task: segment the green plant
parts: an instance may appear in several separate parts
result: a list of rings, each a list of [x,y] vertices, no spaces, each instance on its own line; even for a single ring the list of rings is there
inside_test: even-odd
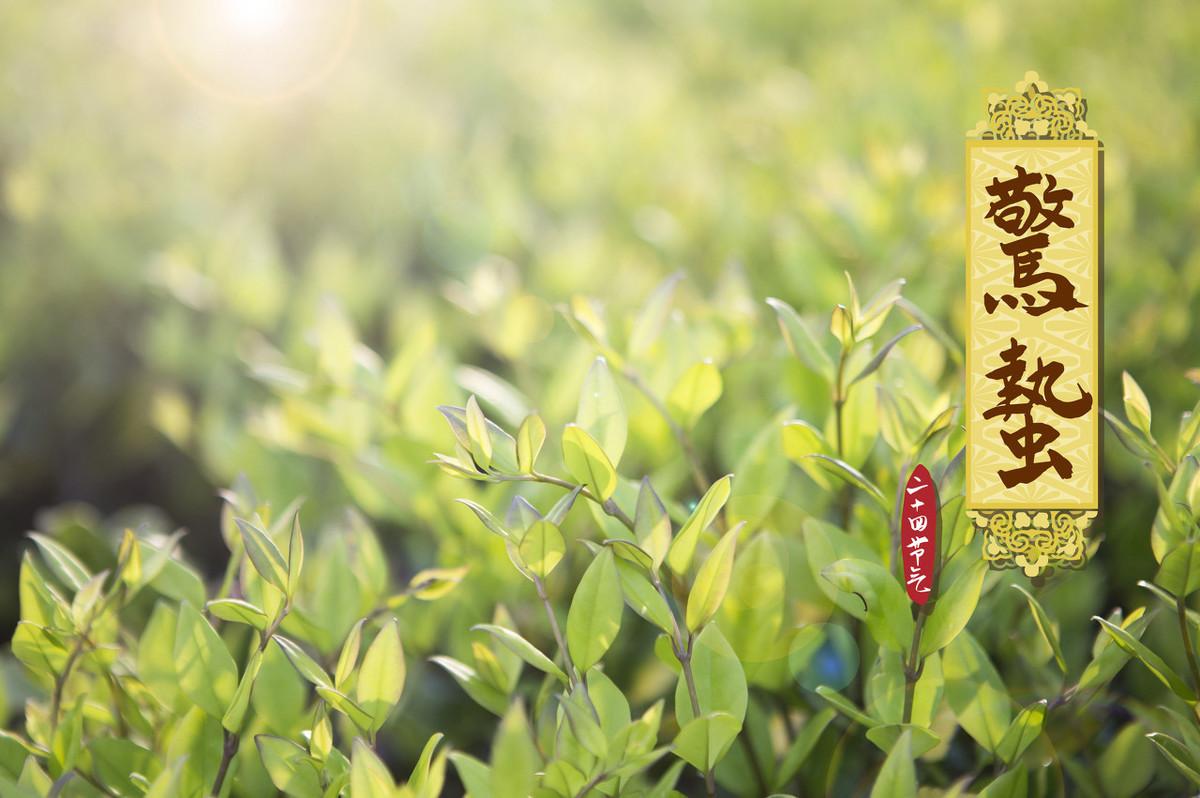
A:
[[[399,625],[392,613],[411,598],[433,600],[454,587],[462,571],[434,570],[416,574],[402,592],[387,595],[387,567],[372,531],[353,514],[324,538],[315,557],[306,558],[298,501],[275,517],[244,482],[227,494],[221,529],[231,557],[220,587],[209,601],[202,578],[178,555],[179,536],[122,534],[114,554],[97,540],[88,552],[107,566],[94,574],[74,552],[50,535],[31,534],[41,558],[27,552],[20,567],[21,620],[13,637],[12,651],[47,697],[26,702],[23,734],[0,732],[0,795],[126,796],[261,795],[277,788],[290,796],[431,796],[440,793],[445,757],[434,734],[405,784],[398,788],[374,749],[377,737],[402,695],[406,670]]]

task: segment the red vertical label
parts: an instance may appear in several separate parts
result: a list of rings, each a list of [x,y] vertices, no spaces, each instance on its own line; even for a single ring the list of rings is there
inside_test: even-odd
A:
[[[909,597],[915,604],[924,605],[931,594],[934,579],[937,550],[938,500],[936,487],[927,468],[919,463],[910,475],[904,488],[900,524],[900,544],[905,585]]]

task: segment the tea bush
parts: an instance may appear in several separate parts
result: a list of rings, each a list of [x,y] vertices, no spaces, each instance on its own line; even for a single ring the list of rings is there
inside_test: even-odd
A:
[[[961,353],[954,339],[893,282],[862,302],[852,281],[832,315],[804,316],[781,299],[766,300],[778,324],[778,341],[759,337],[751,315],[713,314],[711,300],[692,298],[683,314],[676,275],[627,318],[579,296],[559,309],[575,336],[563,374],[577,385],[572,408],[552,395],[538,413],[515,387],[489,371],[472,373],[479,395],[439,409],[449,429],[428,467],[457,479],[436,480],[416,518],[436,519],[405,550],[437,552],[440,568],[387,563],[375,533],[358,511],[324,512],[306,558],[301,499],[276,512],[243,478],[224,494],[220,534],[229,556],[220,578],[205,579],[152,516],[129,522],[138,532],[69,511],[47,516],[20,563],[21,618],[10,647],[28,679],[24,712],[0,738],[0,795],[153,795],[427,796],[464,791],[471,796],[701,795],[1095,795],[1178,794],[1200,784],[1199,670],[1193,636],[1200,620],[1186,600],[1200,585],[1195,535],[1200,497],[1200,408],[1184,416],[1174,445],[1163,447],[1152,434],[1150,405],[1132,377],[1125,376],[1125,421],[1106,413],[1113,435],[1146,464],[1162,500],[1149,539],[1160,568],[1147,593],[1176,623],[1155,623],[1158,606],[1108,611],[1083,638],[1095,600],[1087,570],[1036,580],[985,569],[976,530],[962,511]],[[276,358],[256,371],[272,390],[262,414],[292,414],[287,443],[331,460],[368,510],[397,490],[390,464],[409,455],[394,446],[395,391],[419,374],[419,355],[400,353],[388,369],[343,326],[327,326],[308,365]],[[899,498],[908,471],[925,463],[940,484],[942,529],[932,600],[915,611],[896,576]],[[794,402],[739,391],[764,384],[765,371]],[[1126,671],[1138,699],[1112,683],[1134,659],[1146,672]],[[718,409],[743,402],[752,426]],[[475,712],[439,686],[452,679]],[[353,439],[337,422],[359,418]],[[458,506],[475,524],[453,521]]]

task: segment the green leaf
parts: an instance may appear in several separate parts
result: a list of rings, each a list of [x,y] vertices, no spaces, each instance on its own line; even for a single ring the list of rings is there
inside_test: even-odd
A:
[[[962,571],[948,588],[940,592],[926,621],[919,649],[921,656],[926,656],[940,650],[950,643],[966,626],[978,603],[984,579],[987,572],[987,563],[979,559]]]
[[[729,749],[741,729],[741,721],[725,712],[715,712],[692,719],[683,725],[674,742],[674,750],[676,754],[702,772],[707,772],[717,764]]]
[[[1136,722],[1130,722],[1116,735],[1098,759],[1098,778],[1105,787],[1108,798],[1134,798],[1144,789],[1154,777],[1157,769],[1154,750],[1141,725]]]
[[[789,475],[788,461],[784,458],[782,441],[779,432],[781,421],[792,414],[792,408],[787,408],[769,420],[753,438],[738,459],[735,471],[739,476],[727,504],[727,524],[732,526],[744,521],[749,532],[757,531],[770,514],[783,494]]]
[[[836,716],[836,712],[830,708],[825,708],[808,718],[783,756],[774,780],[774,789],[779,790],[784,788],[796,775],[816,746],[825,730]]]
[[[540,520],[533,523],[522,540],[518,549],[523,562],[530,571],[542,578],[547,577],[561,561],[565,553],[565,543],[562,535],[557,526],[547,521]]]
[[[911,732],[905,731],[898,738],[887,757],[875,781],[869,798],[916,798],[917,785],[911,736]]]
[[[1056,663],[1062,673],[1067,675],[1068,669],[1058,636],[1049,617],[1040,603],[1030,592],[1020,585],[1011,585],[1025,595],[1036,625],[1040,633],[1051,649]]]
[[[1200,758],[1196,757],[1189,748],[1175,738],[1163,733],[1151,733],[1146,736],[1159,750],[1175,768],[1195,785],[1200,786]]]
[[[885,343],[874,356],[850,382],[847,389],[877,371],[890,352],[903,338],[912,333],[924,329],[918,324],[906,327]]]
[[[854,722],[869,728],[879,725],[879,720],[868,715],[858,708],[855,704],[832,688],[826,685],[818,685],[814,691],[836,709]]]
[[[1098,621],[1119,647],[1136,658],[1178,696],[1192,703],[1196,703],[1196,697],[1192,690],[1176,672],[1161,658],[1126,630],[1098,616],[1093,616],[1093,620]]]
[[[1175,596],[1183,598],[1200,588],[1200,541],[1188,540],[1170,549],[1163,559],[1154,581]]]
[[[238,674],[236,665],[224,643],[209,623],[190,603],[184,602],[180,608],[177,623],[174,651],[179,687],[194,703],[214,718],[221,718],[232,701],[237,690]]]
[[[825,471],[846,483],[863,491],[874,500],[875,504],[885,515],[890,514],[891,510],[885,497],[880,489],[859,471],[848,463],[835,457],[823,454],[813,454],[806,457]]]
[[[37,544],[47,564],[56,577],[73,590],[81,590],[91,577],[90,571],[67,549],[52,539],[39,533],[30,533],[29,537]]]
[[[257,735],[254,740],[264,767],[273,785],[287,795],[299,798],[319,798],[322,794],[321,784],[316,769],[309,763],[307,752],[297,744],[289,740],[269,735]]]
[[[987,750],[995,752],[1008,729],[1011,716],[1008,695],[1003,683],[983,648],[968,631],[963,631],[947,646],[942,655],[942,665],[946,699],[963,729]]]
[[[611,462],[598,442],[582,428],[573,424],[568,424],[563,433],[562,442],[564,463],[567,470],[577,483],[587,485],[601,502],[611,498],[617,488],[617,474]]]
[[[129,795],[140,794],[130,777],[131,773],[145,773],[154,759],[151,751],[129,740],[115,737],[96,737],[88,746],[95,773],[100,781],[119,795]]]
[[[875,640],[883,647],[902,651],[912,644],[913,622],[906,595],[896,578],[882,566],[870,561],[850,558],[836,561],[822,570],[822,576],[841,591],[855,596],[861,603],[857,606],[852,602],[846,606],[851,613],[865,622]]]
[[[270,584],[286,593],[288,584],[288,566],[283,555],[268,534],[259,526],[249,521],[239,518],[235,520],[241,533],[245,550],[256,571]]]
[[[483,631],[489,634],[505,647],[533,667],[543,672],[554,676],[565,685],[569,683],[567,676],[552,660],[519,634],[514,631],[498,625],[490,624],[478,624],[470,628],[474,631]]]
[[[469,444],[468,448],[477,465],[486,470],[492,465],[493,450],[490,432],[488,428],[488,422],[474,395],[470,395],[465,407],[465,417],[467,433]]]
[[[611,463],[618,464],[624,451],[627,437],[628,422],[622,398],[605,358],[597,357],[584,379],[577,408],[576,423],[598,442]]]
[[[700,568],[689,592],[686,614],[686,623],[689,630],[695,632],[717,613],[728,589],[733,571],[737,539],[744,524],[740,524],[724,534]]]
[[[287,567],[287,583],[286,592],[289,598],[294,597],[300,584],[300,578],[304,561],[304,542],[300,525],[299,512],[294,513],[289,540]]]
[[[627,560],[617,559],[616,564],[620,585],[626,604],[639,615],[666,633],[673,634],[674,624],[670,607],[655,588],[645,572]]]
[[[577,587],[567,617],[567,647],[577,668],[583,672],[599,661],[611,645],[620,629],[623,600],[612,551],[604,547],[596,554]]]
[[[717,712],[727,713],[740,723],[745,719],[748,701],[748,692],[745,674],[741,663],[717,624],[708,624],[692,643],[691,663],[701,715]],[[677,683],[675,695],[675,712],[681,724],[685,724],[694,717],[685,677],[681,675]]]
[[[434,752],[444,737],[443,733],[434,733],[427,741],[418,760],[411,773],[406,786],[411,790],[415,798],[432,798],[440,793],[440,787],[443,776],[434,773],[435,769],[432,765]],[[444,755],[439,757],[440,765],[437,769],[439,774],[444,770]]]
[[[175,666],[174,653],[177,624],[177,613],[166,601],[158,601],[154,608],[138,642],[137,657],[137,674],[153,696],[165,707],[173,709],[179,689]]]
[[[667,555],[672,539],[671,521],[665,507],[653,488],[648,477],[644,477],[640,486],[634,520],[635,536],[640,545],[651,557],[655,568],[660,568]]]
[[[450,753],[448,757],[454,765],[469,798],[492,798],[490,776],[490,770],[487,765],[467,754],[455,751]]]
[[[255,648],[247,662],[233,698],[222,718],[222,726],[231,733],[239,733],[246,715],[255,681],[258,677],[263,661],[263,653],[261,649]]]
[[[979,794],[978,798],[1026,798],[1028,791],[1028,774],[1027,769],[1023,764],[1004,773],[993,781]]]
[[[541,761],[533,742],[522,704],[517,700],[508,710],[501,721],[492,751],[491,762],[491,795],[495,798],[526,798],[533,792],[536,782],[535,773],[541,769]]]
[[[388,769],[364,740],[356,738],[353,743],[350,776],[350,794],[356,798],[393,798],[396,787]]]
[[[332,687],[317,685],[315,689],[319,697],[326,701],[332,708],[347,716],[359,729],[366,731],[370,729],[374,719],[350,697]]]
[[[667,398],[667,406],[672,416],[686,429],[693,428],[706,411],[720,398],[723,388],[722,378],[718,369],[709,359],[689,366],[670,391]]]
[[[714,520],[726,503],[731,493],[732,475],[726,475],[715,482],[706,492],[682,527],[668,550],[666,561],[671,570],[680,575],[686,573],[691,564],[700,535]]]
[[[997,748],[996,753],[1005,763],[1012,765],[1037,738],[1041,733],[1047,709],[1047,702],[1042,700],[1023,709],[1012,722]]]
[[[545,423],[538,414],[534,413],[526,417],[519,427],[516,439],[516,454],[519,473],[528,474],[532,473],[536,465],[536,461],[544,444],[547,432]]]
[[[347,636],[340,651],[334,674],[333,685],[339,689],[343,687],[354,672],[357,665],[361,646],[362,632],[366,619],[360,619],[353,626]]]
[[[1152,441],[1153,437],[1151,433],[1151,409],[1148,399],[1136,381],[1127,371],[1122,371],[1123,399],[1126,416],[1132,426],[1142,433],[1147,441]]]
[[[333,687],[333,682],[321,666],[296,643],[280,635],[274,635],[272,639],[284,653],[300,675],[306,680],[318,687]]]
[[[475,669],[453,658],[442,656],[435,656],[430,660],[447,671],[472,699],[481,706],[498,716],[503,716],[508,704],[506,695],[480,677]]]
[[[249,625],[261,631],[267,627],[269,620],[265,612],[254,605],[242,599],[216,599],[207,603],[206,608],[207,612],[217,618],[227,621]]]
[[[911,740],[912,757],[919,757],[932,750],[941,743],[941,739],[938,735],[921,725],[913,724],[890,723],[878,725],[868,729],[865,734],[868,740],[885,752],[892,751],[898,740],[905,734],[909,735]]]
[[[357,680],[355,698],[357,702],[372,719],[368,731],[374,732],[381,728],[390,712],[400,699],[405,682],[406,668],[398,622],[394,617],[381,628],[364,656]]]
[[[827,352],[818,342],[810,327],[789,304],[779,299],[769,297],[766,301],[775,311],[781,332],[791,352],[807,367],[825,379],[827,383],[832,383],[834,372],[833,363]]]
[[[475,502],[465,499],[460,498],[455,501],[469,508],[480,520],[485,526],[488,529],[506,540],[512,540],[513,536],[488,510]]]

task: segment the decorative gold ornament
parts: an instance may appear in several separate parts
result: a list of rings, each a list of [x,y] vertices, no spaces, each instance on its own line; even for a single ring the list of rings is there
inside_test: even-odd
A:
[[[992,511],[967,511],[983,537],[983,557],[995,569],[1021,568],[1027,576],[1034,577],[1053,567],[1082,568],[1086,563],[1086,547],[1085,532],[1097,514],[1095,510],[996,510]]]
[[[1024,80],[1015,84],[1015,92],[1007,94],[991,93],[987,99],[988,120],[979,122],[974,130],[967,133],[969,137],[985,140],[1080,140],[1097,138],[1096,133],[1086,124],[1087,102],[1077,88],[1050,89],[1047,83],[1040,80],[1037,72],[1031,71],[1026,73]]]

